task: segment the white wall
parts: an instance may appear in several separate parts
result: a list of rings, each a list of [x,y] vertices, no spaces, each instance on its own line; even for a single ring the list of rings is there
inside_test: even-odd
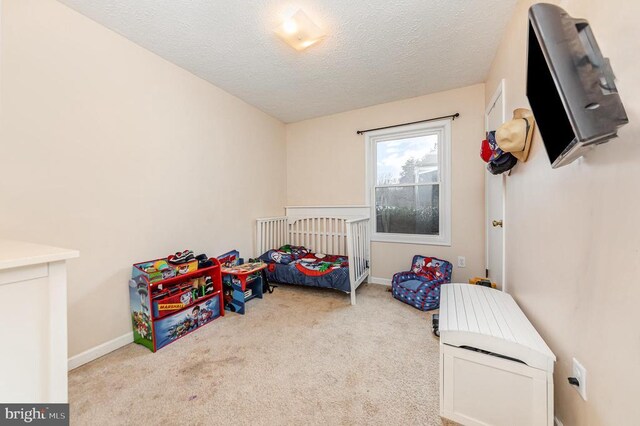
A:
[[[394,272],[408,270],[414,253],[446,258],[454,264],[453,280],[465,281],[470,277],[484,274],[484,170],[479,151],[484,132],[484,84],[476,85],[303,121],[287,125],[287,204],[292,205],[361,205],[365,203],[365,136],[355,134],[359,130],[415,121],[460,112],[460,118],[452,122],[452,243],[451,247],[439,246],[374,242],[372,246],[372,277],[390,280]],[[456,264],[458,255],[466,255],[467,267],[461,270]]]
[[[638,83],[640,36],[636,18],[640,15],[640,2],[627,0],[571,0],[561,2],[572,16],[589,19],[604,56],[610,57],[621,95],[631,123],[620,130],[618,139],[597,148],[583,159],[560,169],[552,170],[542,142],[536,131],[529,161],[516,167],[507,179],[507,277],[510,291],[558,357],[555,378],[556,413],[564,425],[631,425],[640,422],[637,385],[640,381],[640,287],[640,229],[638,222],[640,207],[640,87]],[[527,10],[532,1],[526,0],[519,3],[503,39],[486,84],[486,100],[492,95],[501,78],[506,78],[506,103],[508,110],[529,106],[525,94],[527,22]],[[574,356],[588,369],[587,402],[583,401],[567,382]]]
[[[82,257],[69,262],[69,352],[71,356],[131,331],[127,287],[131,264],[188,248],[213,256],[234,248],[252,254],[255,217],[282,214],[285,197],[285,129],[281,122],[155,55],[53,0],[4,0],[2,8],[0,154],[0,236],[78,249]],[[264,187],[265,181],[275,185],[271,190]]]

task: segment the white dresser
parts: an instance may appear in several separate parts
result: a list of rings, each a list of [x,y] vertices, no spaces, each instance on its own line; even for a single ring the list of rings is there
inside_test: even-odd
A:
[[[551,426],[553,422],[553,373],[555,356],[510,295],[501,291],[476,285],[462,284],[446,284],[441,286],[440,317],[439,321],[440,341],[440,415],[466,425],[544,425]]]
[[[0,240],[0,345],[0,403],[67,403],[67,285],[66,260],[80,256],[78,251],[14,241]]]

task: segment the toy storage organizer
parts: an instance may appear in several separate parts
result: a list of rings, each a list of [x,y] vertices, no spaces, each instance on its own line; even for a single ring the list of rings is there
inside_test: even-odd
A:
[[[197,270],[197,265],[172,265],[161,271],[147,272],[149,267],[163,259],[135,264],[130,282],[130,303],[134,338],[134,342],[145,346],[154,352],[219,317],[224,315],[221,272],[220,262],[212,257],[213,266]],[[205,278],[209,277],[208,286]]]

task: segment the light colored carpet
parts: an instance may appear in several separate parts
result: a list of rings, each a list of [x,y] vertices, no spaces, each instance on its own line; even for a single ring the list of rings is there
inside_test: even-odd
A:
[[[71,372],[69,376],[69,396],[71,407],[71,424],[78,425],[202,424],[277,425],[295,424],[350,425],[442,425],[439,412],[438,340],[430,333],[431,315],[394,300],[384,286],[365,284],[358,291],[358,305],[350,306],[348,296],[336,291],[282,285],[263,299],[249,302],[245,316],[231,312],[154,354],[142,346],[131,344]]]

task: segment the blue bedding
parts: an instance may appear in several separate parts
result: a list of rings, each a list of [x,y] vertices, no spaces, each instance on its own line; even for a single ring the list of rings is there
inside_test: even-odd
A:
[[[266,271],[267,279],[271,282],[337,289],[349,293],[350,289],[348,261],[346,256],[325,255],[312,253],[305,250],[298,250],[294,246],[293,255],[287,256],[283,253],[274,256],[274,252],[278,253],[283,252],[282,248],[266,252],[260,258],[268,264]]]

